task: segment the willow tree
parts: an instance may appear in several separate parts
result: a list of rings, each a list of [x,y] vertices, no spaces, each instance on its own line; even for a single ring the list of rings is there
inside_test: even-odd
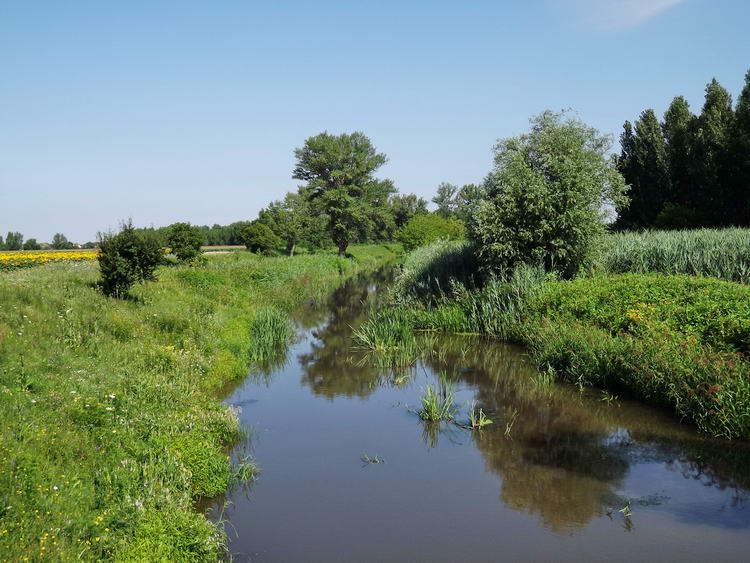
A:
[[[296,165],[293,172],[293,178],[306,182],[302,189],[311,204],[313,211],[324,214],[328,218],[327,228],[341,255],[345,255],[350,242],[365,240],[393,219],[388,204],[388,197],[396,191],[391,181],[375,179],[374,173],[388,161],[385,154],[377,152],[369,138],[360,132],[336,135],[323,132],[306,140],[303,147],[295,149]]]
[[[468,225],[469,238],[475,243],[480,261],[487,270],[507,275],[518,264],[538,264],[565,277],[572,277],[591,260],[606,231],[605,206],[610,204],[621,210],[627,203],[626,193],[627,187],[613,160],[607,156],[611,146],[611,139],[568,114],[547,111],[531,120],[532,126],[530,133],[502,140],[495,147],[494,167],[485,181],[482,199],[471,207]]]

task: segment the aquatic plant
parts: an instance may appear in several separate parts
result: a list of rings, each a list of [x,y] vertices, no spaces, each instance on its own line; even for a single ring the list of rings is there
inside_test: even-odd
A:
[[[472,401],[469,410],[469,425],[471,429],[480,429],[488,425],[493,424],[493,420],[486,415],[481,407],[477,409],[476,401]]]
[[[380,464],[385,463],[385,459],[378,455],[370,456],[367,453],[363,453],[360,459],[363,463],[363,467],[373,464]]]
[[[420,418],[426,421],[435,422],[445,420],[453,420],[456,409],[454,401],[454,390],[452,382],[445,377],[441,377],[437,389],[430,384],[426,387],[425,393],[419,398],[422,406],[417,412]]]

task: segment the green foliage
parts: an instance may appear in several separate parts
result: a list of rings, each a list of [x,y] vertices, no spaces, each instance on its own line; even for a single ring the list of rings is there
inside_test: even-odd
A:
[[[439,239],[450,240],[459,240],[464,238],[465,229],[462,221],[454,218],[446,218],[437,214],[421,214],[415,216],[400,229],[396,233],[395,238],[404,245],[405,250],[411,250]]]
[[[539,366],[550,366],[561,377],[576,384],[626,390],[650,403],[668,407],[703,431],[726,438],[747,438],[750,434],[750,365],[745,358],[750,314],[747,305],[750,291],[747,287],[722,281],[681,276],[628,275],[550,284],[535,306],[539,316],[533,316],[524,324],[524,340],[529,346],[530,354]]]
[[[418,215],[424,215],[428,213],[427,206],[427,201],[413,194],[404,195],[396,194],[390,197],[389,202],[394,219],[395,227],[399,229],[409,222],[412,218]]]
[[[105,295],[116,297],[124,297],[133,284],[138,282],[155,280],[155,269],[164,261],[164,255],[158,240],[152,233],[137,232],[131,221],[122,224],[120,232],[116,234],[109,232],[100,235],[100,252],[98,258],[101,277],[99,284]]]
[[[633,132],[629,122],[625,122],[625,131],[621,138],[622,154],[618,160],[618,168],[630,188],[628,194],[630,198],[629,206],[621,210],[617,224],[622,228],[640,228],[653,225],[670,194],[671,188],[667,147],[659,122],[653,110],[649,109],[643,112],[635,124],[635,132]]]
[[[171,249],[172,254],[174,254],[180,262],[189,262],[194,260],[201,255],[201,247],[204,242],[204,238],[200,228],[192,226],[190,223],[183,222],[179,222],[169,226],[169,233],[167,239],[167,244]]]
[[[307,183],[303,189],[314,210],[327,216],[329,232],[341,255],[345,254],[348,246],[352,241],[367,240],[375,233],[389,234],[394,228],[393,216],[387,204],[389,196],[396,191],[390,180],[376,180],[372,174],[387,161],[385,155],[376,151],[369,138],[359,131],[351,134],[332,135],[325,132],[305,140],[304,147],[295,149],[296,165],[292,176]]]
[[[24,250],[37,250],[41,249],[41,245],[39,244],[35,238],[30,238],[24,242],[23,247]]]
[[[633,274],[615,276],[598,276],[561,283],[546,284],[538,300],[533,305],[535,312],[547,318],[564,319],[589,324],[613,334],[626,333],[647,339],[655,327],[664,328],[671,332],[696,338],[700,343],[722,352],[750,353],[750,287],[711,278],[699,278],[687,276],[664,276]]]
[[[286,253],[293,257],[298,244],[302,244],[309,249],[320,249],[331,245],[332,241],[326,232],[327,218],[324,214],[315,213],[305,194],[288,192],[283,201],[274,201],[266,208],[260,211],[258,221],[267,225],[286,247]]]
[[[453,216],[456,210],[456,206],[455,197],[459,188],[452,184],[445,182],[441,182],[437,188],[436,195],[432,198],[432,202],[437,206],[436,213],[440,216],[447,218]]]
[[[19,232],[8,232],[5,241],[4,249],[11,251],[21,250],[23,246],[23,235]]]
[[[248,250],[257,254],[267,254],[277,247],[281,244],[280,240],[267,225],[259,221],[255,221],[246,226],[242,234],[243,241]]]
[[[66,238],[64,234],[60,233],[56,233],[53,237],[51,245],[52,248],[58,250],[71,249],[75,246]]]
[[[467,184],[458,189],[458,186],[443,182],[438,186],[436,195],[431,201],[437,205],[436,213],[444,218],[453,217],[466,221],[470,213],[473,204],[481,198],[482,194],[482,188],[473,184]]]
[[[455,241],[437,240],[429,244],[419,247],[407,255],[401,270],[393,285],[393,294],[400,302],[417,301],[428,301],[436,299],[450,292],[452,284],[456,280],[469,287],[473,287],[475,283],[474,275],[477,270],[477,264],[472,246],[465,241]]]
[[[733,197],[740,216],[738,223],[744,225],[750,225],[750,174],[750,69],[745,76],[745,83],[737,102],[731,146],[735,182]]]
[[[750,229],[709,229],[678,231],[649,231],[641,233],[619,233],[611,235],[607,238],[606,249],[602,254],[599,266],[604,271],[618,273],[633,272],[637,273],[658,272],[669,274],[686,274],[702,276],[711,276],[741,283],[750,283]]]
[[[566,277],[574,276],[591,261],[605,232],[603,205],[610,202],[621,208],[625,202],[625,183],[611,160],[606,157],[610,144],[610,140],[577,119],[564,114],[548,111],[532,119],[531,133],[500,141],[495,148],[495,166],[485,182],[485,197],[473,207],[468,226],[469,238],[475,243],[480,260],[486,270],[499,273],[511,271],[520,263],[539,264]]]
[[[750,151],[750,71],[734,110],[730,94],[714,79],[706,87],[705,101],[699,116],[693,115],[686,100],[681,96],[675,97],[665,114],[661,132],[651,109],[643,112],[634,132],[630,123],[626,121],[621,139],[622,151],[617,164],[631,187],[631,208],[622,211],[617,224],[623,228],[688,228],[750,225],[750,205],[747,195],[750,190],[750,160],[747,156]]]

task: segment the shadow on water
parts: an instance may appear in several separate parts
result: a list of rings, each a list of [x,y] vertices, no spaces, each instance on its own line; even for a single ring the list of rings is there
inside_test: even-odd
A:
[[[750,547],[750,513],[746,508],[750,486],[750,445],[709,439],[674,421],[667,413],[627,400],[547,382],[531,367],[520,348],[478,336],[426,335],[420,345],[430,353],[411,370],[395,372],[372,367],[352,345],[352,329],[363,321],[392,277],[388,270],[350,280],[324,304],[304,304],[294,316],[300,332],[283,365],[247,380],[231,392],[228,402],[242,409],[242,422],[256,430],[250,448],[261,466],[261,476],[250,491],[231,493],[214,506],[230,501],[222,515],[229,523],[230,547],[237,560],[395,560],[470,561],[555,559],[561,560],[647,558],[732,560],[744,557]],[[452,423],[424,423],[412,412],[424,388],[441,374],[453,381],[459,420],[467,418],[467,402],[474,400],[495,422],[479,431],[470,431]],[[379,459],[378,464],[362,464],[362,459]]]

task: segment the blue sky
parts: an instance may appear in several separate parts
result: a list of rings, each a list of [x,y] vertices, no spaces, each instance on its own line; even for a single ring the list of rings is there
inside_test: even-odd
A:
[[[209,224],[253,218],[261,207],[297,186],[291,178],[294,148],[315,133],[363,130],[390,159],[379,175],[393,179],[400,191],[431,197],[438,182],[479,182],[489,169],[494,141],[524,131],[529,117],[545,109],[574,108],[586,122],[617,137],[623,122],[649,106],[661,114],[675,95],[683,94],[699,112],[706,83],[714,76],[737,97],[750,64],[750,3],[745,0],[592,0],[376,2],[129,1],[125,2],[0,0],[0,233],[13,229],[45,241],[58,231],[81,243],[130,216],[139,225],[164,225],[180,220]]]

